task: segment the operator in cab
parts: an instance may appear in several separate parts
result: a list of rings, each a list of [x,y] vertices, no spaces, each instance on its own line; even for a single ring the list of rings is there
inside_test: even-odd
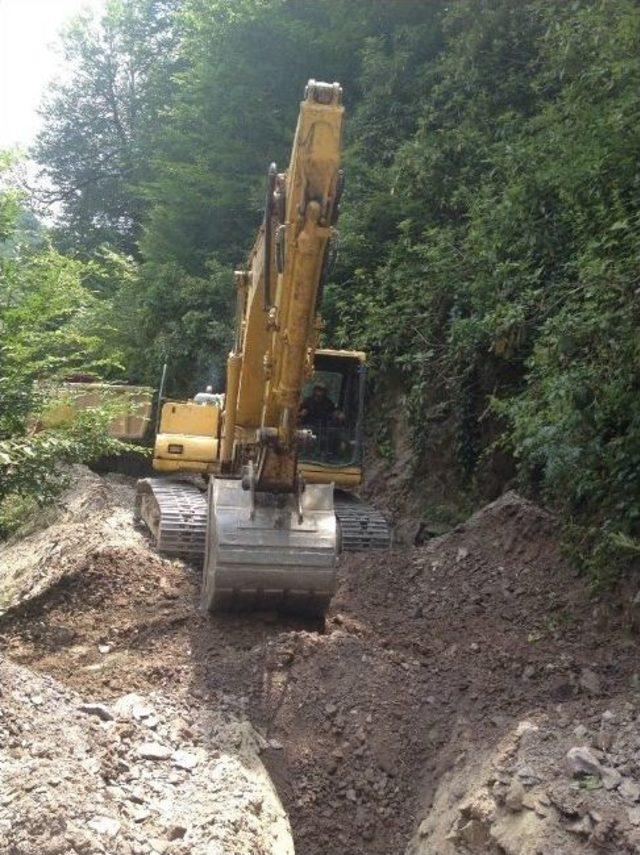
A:
[[[299,414],[302,425],[326,425],[330,423],[340,423],[345,420],[343,414],[337,409],[336,405],[329,395],[327,387],[324,383],[318,383],[314,384],[311,394],[303,400],[300,409]]]

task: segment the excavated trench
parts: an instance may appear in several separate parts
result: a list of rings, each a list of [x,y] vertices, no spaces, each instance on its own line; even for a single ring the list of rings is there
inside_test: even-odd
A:
[[[132,522],[133,482],[119,476],[91,477],[76,487],[59,522],[0,551],[1,580],[12,606],[0,621],[0,643],[10,662],[50,677],[83,699],[111,704],[131,691],[148,698],[159,693],[185,712],[249,721],[257,734],[261,756],[289,818],[297,852],[303,855],[476,852],[588,852],[597,829],[602,840],[593,851],[640,851],[630,802],[588,804],[612,796],[606,788],[575,789],[562,764],[579,718],[589,734],[606,710],[632,729],[638,696],[629,690],[638,662],[624,630],[625,616],[610,609],[606,626],[593,620],[593,603],[559,558],[552,517],[511,493],[452,532],[420,548],[373,556],[350,556],[341,563],[339,589],[324,626],[274,615],[202,616],[197,609],[198,570],[155,555]],[[108,844],[104,852],[200,851],[187,835],[147,849]],[[625,757],[623,775],[634,781],[640,771]],[[520,788],[519,768],[541,765]],[[517,789],[521,804],[509,803],[509,787]]]

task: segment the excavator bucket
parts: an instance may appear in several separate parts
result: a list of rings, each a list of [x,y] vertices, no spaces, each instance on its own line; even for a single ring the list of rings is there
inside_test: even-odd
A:
[[[323,616],[334,593],[336,585],[337,526],[333,503],[333,485],[307,485],[301,495],[257,493],[244,489],[239,479],[211,479],[209,487],[207,538],[202,591],[203,607],[208,610],[236,610],[275,609]]]

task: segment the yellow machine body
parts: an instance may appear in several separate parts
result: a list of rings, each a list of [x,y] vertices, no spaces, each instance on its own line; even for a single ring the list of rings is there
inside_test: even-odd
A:
[[[152,464],[157,471],[238,474],[250,456],[256,463],[257,490],[294,493],[300,474],[309,484],[332,484],[353,490],[362,482],[361,464],[329,465],[299,460],[298,412],[304,384],[314,377],[315,354],[365,362],[363,352],[317,349],[317,337],[323,325],[316,308],[325,254],[333,229],[334,209],[339,191],[341,142],[344,114],[339,87],[335,83],[322,91],[321,100],[307,97],[301,104],[289,169],[283,174],[272,172],[271,197],[279,201],[284,216],[280,222],[274,209],[269,210],[245,268],[236,272],[237,304],[235,346],[228,358],[225,406],[222,412],[216,404],[170,401],[163,404]],[[272,244],[265,252],[265,240]]]
[[[222,420],[222,409],[216,404],[200,405],[190,401],[166,401],[162,407],[160,423],[154,446],[153,468],[158,472],[171,473],[199,473],[205,476],[221,472],[219,431]],[[361,462],[342,465],[329,465],[304,459],[304,454],[298,461],[298,471],[307,484],[333,484],[338,488],[353,492],[360,487],[363,477]],[[319,349],[315,356],[332,356],[348,360],[357,360],[361,365],[365,366],[365,354],[359,351]],[[250,442],[254,437],[253,430],[236,426],[236,435],[242,441],[243,434]]]
[[[192,472],[206,474],[216,471],[218,452],[218,435],[220,412],[218,406],[197,404],[191,401],[186,402],[168,401],[163,404],[160,421],[160,427],[155,440],[153,467],[159,472]]]

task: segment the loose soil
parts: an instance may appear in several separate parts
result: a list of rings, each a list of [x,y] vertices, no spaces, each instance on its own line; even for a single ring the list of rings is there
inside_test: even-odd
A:
[[[112,704],[129,692],[158,697],[181,714],[200,712],[248,723],[290,822],[298,855],[478,852],[640,852],[639,759],[637,739],[639,664],[628,611],[594,599],[559,556],[554,517],[510,492],[452,531],[417,548],[341,560],[340,586],[324,626],[267,614],[211,617],[198,611],[199,569],[155,555],[132,521],[133,483],[120,476],[88,477],[80,504],[97,491],[100,506],[83,516],[71,500],[56,523],[0,550],[0,577],[11,578],[12,594],[0,626],[0,644],[14,666],[45,676],[75,698]],[[169,840],[156,822],[146,841],[132,839],[124,826],[115,839],[151,853],[159,835],[167,852],[180,852],[190,839]],[[565,755],[576,746],[588,751],[600,768],[586,772],[568,767]],[[15,569],[27,553],[33,555],[38,585],[17,585]],[[62,721],[73,714],[71,706],[52,700],[48,713]],[[188,851],[207,851],[202,834]],[[62,552],[49,549],[52,539],[65,544]],[[107,841],[103,852],[125,852]]]

